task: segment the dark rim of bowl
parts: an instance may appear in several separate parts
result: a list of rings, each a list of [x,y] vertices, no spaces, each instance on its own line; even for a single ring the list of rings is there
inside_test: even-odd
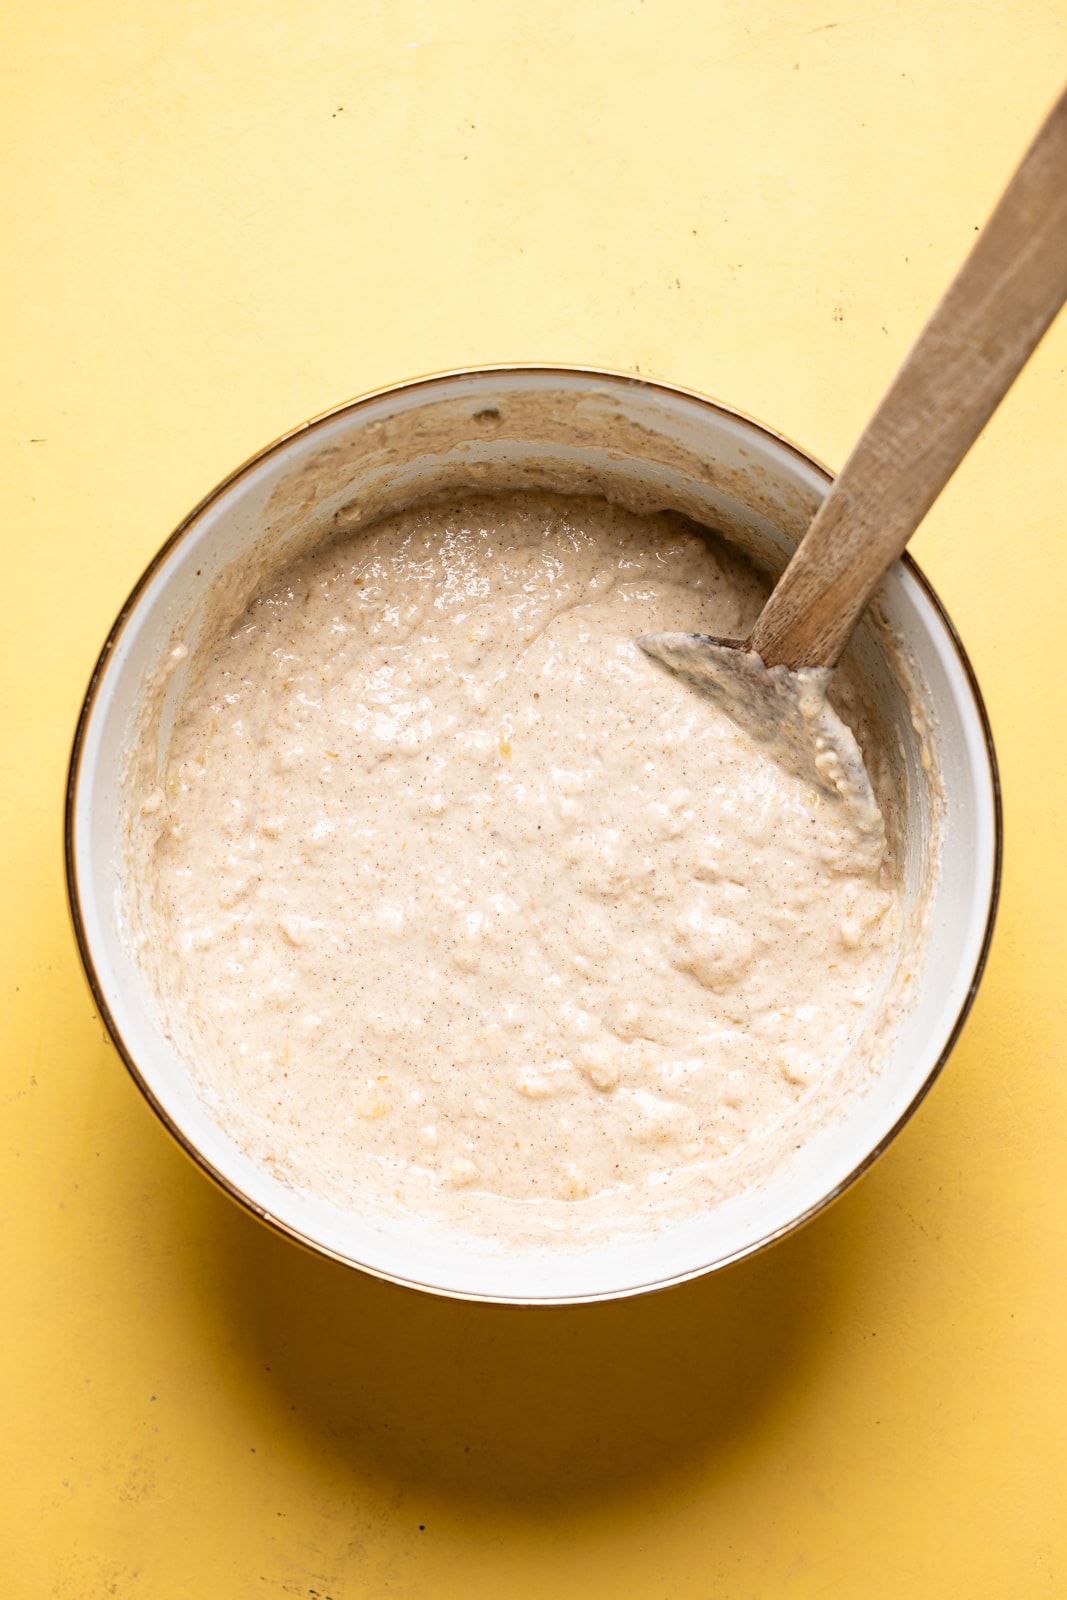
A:
[[[324,411],[282,435],[250,457],[221,481],[186,515],[149,562],[122,605],[93,668],[75,730],[67,776],[64,821],[64,856],[68,906],[79,954],[94,1001],[114,1045],[138,1089],[183,1152],[226,1194],[276,1232],[314,1254],[398,1286],[474,1303],[553,1307],[609,1301],[672,1288],[754,1256],[805,1225],[841,1197],[881,1156],[924,1101],[955,1046],[974,1001],[989,957],[1001,887],[1003,852],[1003,810],[998,765],[988,713],[970,660],[947,610],[911,554],[901,557],[938,615],[966,677],[984,736],[994,814],[994,858],[990,897],[982,943],[968,990],[942,1051],[903,1113],[875,1146],[836,1186],[803,1212],[757,1240],[725,1256],[666,1278],[604,1292],[544,1297],[480,1293],[458,1290],[399,1276],[358,1261],[306,1235],[260,1206],[210,1163],[167,1112],[144,1079],[111,1013],[96,971],[82,917],[74,844],[74,819],[83,745],[98,691],[113,650],[144,589],[170,553],[203,511],[241,478],[300,435],[390,395],[404,394],[461,379],[503,375],[590,378],[681,397],[719,415],[741,421],[783,446],[831,483],[833,472],[790,439],[738,409],[691,389],[629,373],[587,366],[522,363],[455,369],[385,386]]]

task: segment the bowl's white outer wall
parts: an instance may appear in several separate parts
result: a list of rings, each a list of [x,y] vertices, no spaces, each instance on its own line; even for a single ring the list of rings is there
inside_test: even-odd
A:
[[[264,451],[206,499],[164,547],[127,602],[98,662],[84,706],[71,762],[67,823],[68,886],[78,943],[101,1013],[138,1084],[182,1145],[222,1186],[266,1220],[318,1250],[382,1277],[450,1295],[527,1303],[591,1300],[635,1293],[698,1275],[758,1249],[814,1214],[869,1165],[918,1103],[954,1042],[978,982],[991,934],[999,880],[1000,814],[995,761],[984,708],[964,652],[942,608],[912,562],[897,563],[885,584],[885,605],[891,624],[907,645],[928,691],[946,801],[942,864],[930,914],[930,935],[918,1002],[902,1021],[887,1065],[842,1118],[823,1129],[773,1182],[676,1226],[579,1252],[508,1249],[408,1223],[355,1214],[285,1185],[249,1160],[203,1106],[175,1048],[161,1030],[152,996],[124,938],[121,913],[120,777],[132,716],[146,680],[212,578],[261,533],[263,510],[273,488],[299,458],[365,421],[371,407],[388,412],[442,397],[469,396],[475,409],[506,390],[579,384],[614,403],[655,413],[660,430],[700,444],[708,460],[758,459],[784,482],[825,494],[829,474],[795,448],[748,419],[693,394],[616,375],[569,368],[489,369],[399,386],[330,414]]]

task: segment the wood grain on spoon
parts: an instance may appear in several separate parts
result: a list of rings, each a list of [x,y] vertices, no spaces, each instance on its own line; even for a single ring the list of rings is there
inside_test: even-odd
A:
[[[955,470],[1067,298],[1067,90],[1051,112],[949,290],[943,298],[829,492],[743,647],[756,652],[767,666],[835,666],[875,589]]]

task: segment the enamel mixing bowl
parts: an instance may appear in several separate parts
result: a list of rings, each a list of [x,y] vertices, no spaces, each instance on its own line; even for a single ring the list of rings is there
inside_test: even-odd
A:
[[[459,1297],[519,1303],[562,1303],[624,1296],[684,1280],[748,1255],[799,1226],[844,1190],[882,1151],[919,1103],[950,1051],[976,990],[990,939],[998,886],[1001,831],[994,751],[978,686],[948,616],[912,560],[897,563],[853,647],[893,756],[906,911],[921,947],[913,975],[917,997],[901,1019],[882,1069],[771,1180],[704,1213],[642,1237],[624,1235],[586,1249],[510,1249],[408,1220],[349,1210],[285,1184],[255,1163],[209,1112],[167,1033],[127,935],[128,874],[123,867],[121,780],[131,741],[139,738],[146,686],[177,641],[194,651],[224,574],[234,575],[293,557],[333,531],[356,531],[380,514],[446,490],[536,488],[604,495],[636,510],[672,507],[727,536],[769,572],[780,570],[828,487],[829,473],[795,446],[751,420],[703,397],[630,376],[580,369],[515,367],[465,371],[396,386],[334,410],[269,446],[213,491],[168,540],[125,603],[100,655],[82,710],[71,761],[67,811],[68,884],[76,936],[100,1011],[134,1079],[178,1142],[224,1189],[273,1227],[328,1256],[397,1282]],[[160,722],[161,746],[183,690],[186,664],[172,674]],[[906,661],[915,691],[906,696],[888,656]]]

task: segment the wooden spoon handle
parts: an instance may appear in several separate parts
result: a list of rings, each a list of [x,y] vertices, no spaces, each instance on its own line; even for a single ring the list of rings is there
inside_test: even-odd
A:
[[[834,666],[870,597],[1016,377],[1067,296],[1067,91],[1063,92],[973,248],[837,478],[759,618],[748,642],[768,666]]]

